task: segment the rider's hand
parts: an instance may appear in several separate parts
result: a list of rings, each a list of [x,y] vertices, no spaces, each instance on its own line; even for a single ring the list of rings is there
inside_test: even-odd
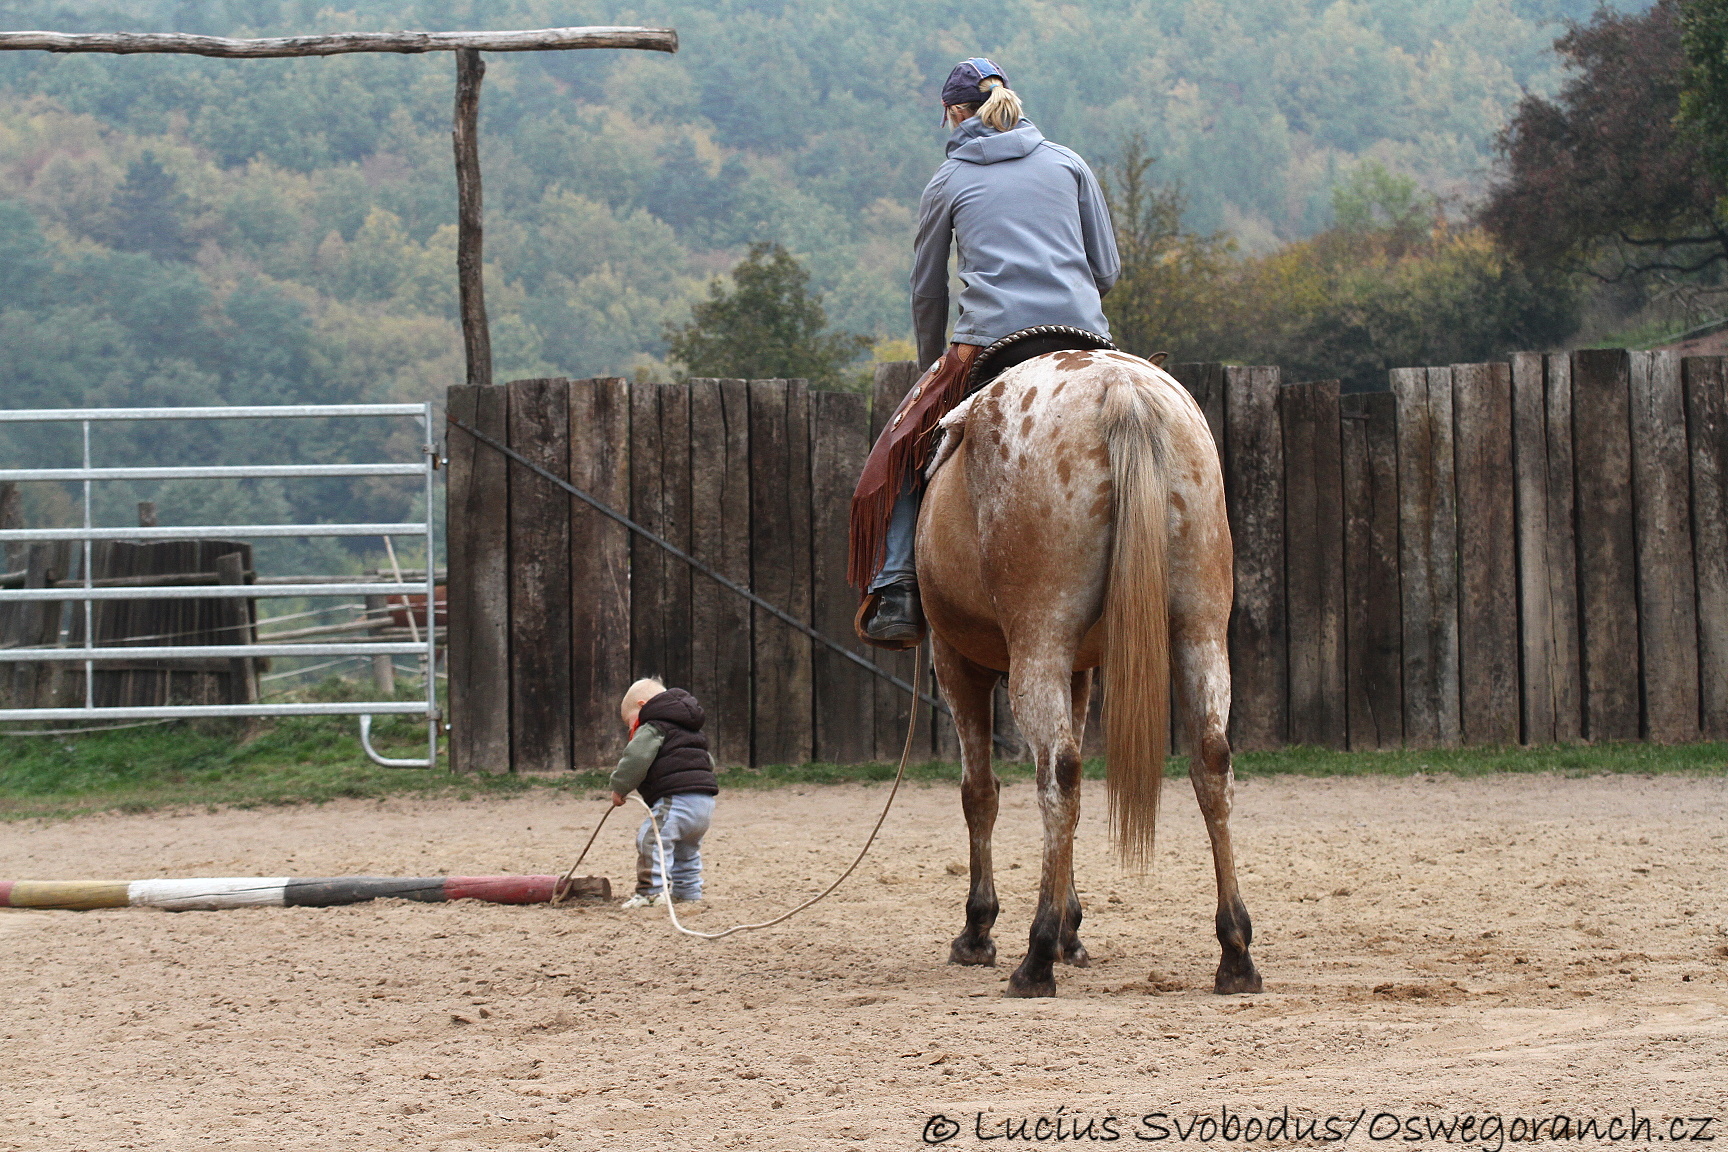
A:
[[[626,796],[617,792],[613,792],[611,796],[613,808],[624,804],[626,800]]]

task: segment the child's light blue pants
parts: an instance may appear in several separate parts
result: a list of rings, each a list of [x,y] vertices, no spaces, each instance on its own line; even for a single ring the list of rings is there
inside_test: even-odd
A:
[[[678,900],[698,900],[702,895],[701,842],[711,823],[716,797],[706,793],[679,793],[660,798],[651,808],[658,823],[670,873],[672,897]],[[658,894],[663,888],[659,855],[651,822],[645,818],[637,834],[638,860],[636,893],[650,895]]]

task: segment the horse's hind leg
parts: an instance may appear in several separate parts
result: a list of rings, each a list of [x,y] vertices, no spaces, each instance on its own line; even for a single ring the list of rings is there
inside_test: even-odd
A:
[[[998,809],[1000,784],[992,768],[992,697],[999,674],[970,662],[937,634],[933,636],[934,659],[939,685],[953,713],[963,767],[962,802],[968,829],[970,864],[970,883],[964,931],[952,941],[949,963],[966,965],[995,965],[996,947],[990,935],[1000,909],[994,885],[991,840]]]
[[[1060,958],[1064,963],[1077,967],[1089,967],[1090,961],[1089,954],[1079,938],[1078,930],[1083,918],[1083,909],[1077,893],[1071,862],[1063,930],[1060,946]],[[1086,724],[1090,704],[1093,674],[1090,669],[1073,674],[1071,681],[1072,725],[1073,737],[1077,746],[1083,747]]]
[[[1074,831],[1078,820],[1081,759],[1071,720],[1071,659],[1022,658],[1016,652],[1010,674],[1010,691],[1018,727],[1036,759],[1036,784],[1043,818],[1044,848],[1038,906],[1033,919],[1026,956],[1010,978],[1006,995],[1020,997],[1054,996],[1053,965],[1060,955],[1074,893],[1072,865]]]
[[[1185,638],[1178,627],[1174,647],[1177,678],[1188,723],[1191,756],[1190,775],[1208,832],[1214,859],[1218,901],[1215,924],[1222,954],[1213,989],[1219,994],[1261,992],[1263,983],[1249,952],[1252,936],[1252,923],[1239,893],[1229,826],[1233,795],[1233,768],[1226,727],[1230,701],[1228,665],[1222,633],[1202,639]]]

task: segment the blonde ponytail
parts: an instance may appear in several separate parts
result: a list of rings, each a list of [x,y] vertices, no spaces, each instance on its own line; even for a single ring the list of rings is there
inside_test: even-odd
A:
[[[988,126],[999,132],[1011,131],[1022,117],[1023,109],[1019,97],[996,77],[988,77],[980,82],[979,89],[988,93],[987,98],[975,114]]]

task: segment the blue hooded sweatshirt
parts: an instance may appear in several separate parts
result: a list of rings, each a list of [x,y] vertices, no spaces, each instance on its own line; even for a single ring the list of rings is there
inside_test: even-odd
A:
[[[947,158],[923,192],[911,284],[914,321],[920,364],[928,368],[947,346],[949,243],[957,248],[958,275],[964,285],[952,342],[985,345],[1024,328],[1044,324],[1068,325],[1109,336],[1100,298],[1118,280],[1120,265],[1108,209],[1094,174],[1075,152],[1046,140],[1030,121],[1022,118],[1013,130],[999,133],[974,116],[956,126],[947,145]]]

